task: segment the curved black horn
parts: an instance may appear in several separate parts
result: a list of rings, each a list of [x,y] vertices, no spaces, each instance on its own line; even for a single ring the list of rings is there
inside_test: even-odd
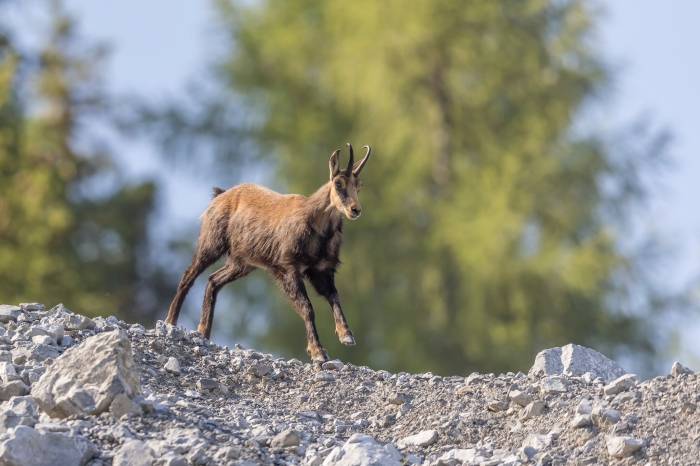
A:
[[[354,154],[352,145],[348,142],[347,144],[349,152],[349,160],[348,165],[346,171],[347,175],[350,175],[353,169],[354,158]]]
[[[365,156],[364,156],[353,170],[353,175],[358,176],[365,164],[369,158],[371,153],[371,148],[368,144],[362,147],[366,148],[366,152]]]

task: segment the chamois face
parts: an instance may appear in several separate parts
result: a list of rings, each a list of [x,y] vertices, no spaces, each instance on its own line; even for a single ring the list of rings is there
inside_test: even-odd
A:
[[[358,196],[360,185],[359,177],[352,175],[348,176],[344,174],[340,174],[331,179],[332,183],[331,194],[331,201],[334,206],[345,215],[349,220],[354,220],[360,217],[362,208]]]
[[[331,156],[329,161],[330,177],[331,185],[330,196],[332,205],[349,219],[354,220],[358,218],[361,214],[362,210],[358,195],[361,185],[359,178],[360,172],[367,161],[371,152],[371,147],[365,146],[367,153],[361,161],[354,165],[354,156],[352,146],[348,143],[349,154],[350,156],[347,168],[344,170],[340,170],[339,155],[341,150],[336,150]]]

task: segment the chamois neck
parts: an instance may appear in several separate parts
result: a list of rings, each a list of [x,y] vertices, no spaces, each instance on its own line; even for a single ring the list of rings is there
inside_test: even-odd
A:
[[[309,215],[312,219],[312,223],[319,225],[319,226],[327,224],[329,222],[342,221],[342,217],[336,208],[331,204],[331,181],[322,186],[314,193],[308,197],[308,211]]]

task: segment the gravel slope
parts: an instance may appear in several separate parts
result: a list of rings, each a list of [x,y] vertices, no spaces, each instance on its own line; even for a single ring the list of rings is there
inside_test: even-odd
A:
[[[700,464],[700,414],[696,411],[700,398],[700,377],[680,365],[670,375],[640,382],[628,375],[612,381],[596,376],[598,370],[623,371],[613,361],[587,358],[593,352],[580,347],[568,372],[540,358],[530,374],[473,374],[451,377],[378,371],[333,361],[320,368],[304,361],[282,359],[251,350],[217,346],[193,333],[159,322],[154,330],[124,323],[113,317],[88,319],[59,306],[47,311],[40,305],[7,306],[0,306],[0,464],[38,464],[42,461],[98,465],[118,464],[199,465],[230,464],[445,464]]]

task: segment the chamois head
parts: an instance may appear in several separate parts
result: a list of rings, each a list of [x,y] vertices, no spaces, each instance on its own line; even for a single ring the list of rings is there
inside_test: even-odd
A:
[[[329,161],[331,188],[330,196],[332,205],[345,215],[348,219],[353,220],[357,219],[361,214],[361,206],[358,197],[358,193],[361,186],[359,175],[370,155],[371,151],[370,146],[364,146],[366,149],[366,155],[354,166],[354,155],[352,145],[347,143],[349,154],[349,161],[346,169],[341,171],[339,157],[340,153],[339,149],[333,152]]]

